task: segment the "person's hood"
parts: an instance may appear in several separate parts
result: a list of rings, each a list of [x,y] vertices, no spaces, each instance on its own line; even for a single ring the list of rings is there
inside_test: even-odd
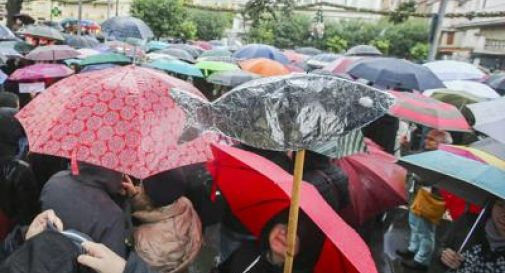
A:
[[[121,183],[122,181],[122,174],[118,172],[98,166],[86,163],[79,162],[79,174],[73,177],[78,181],[84,184],[89,185],[95,187],[100,187],[105,189],[109,194],[114,195],[118,195],[122,187]]]
[[[17,153],[19,145],[19,139],[24,137],[24,132],[22,127],[18,120],[14,117],[17,112],[16,108],[0,107],[0,155],[5,156],[15,156]]]

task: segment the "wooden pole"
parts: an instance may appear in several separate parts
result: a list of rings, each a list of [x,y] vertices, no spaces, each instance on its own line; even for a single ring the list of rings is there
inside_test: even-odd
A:
[[[293,264],[295,253],[296,240],[299,211],[300,191],[303,174],[305,155],[305,150],[301,150],[296,153],[294,173],[292,189],[290,210],[289,212],[289,216],[287,244],[287,250],[285,258],[284,269],[283,273],[291,273],[293,269]]]

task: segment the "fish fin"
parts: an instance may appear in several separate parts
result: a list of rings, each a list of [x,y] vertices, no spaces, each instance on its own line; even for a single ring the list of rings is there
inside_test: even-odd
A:
[[[183,90],[174,88],[169,91],[171,95],[176,104],[184,111],[186,116],[186,120],[184,128],[182,133],[178,140],[178,144],[189,142],[199,137],[207,128],[207,124],[205,124],[205,120],[208,120],[207,117],[210,114],[211,104],[200,97]]]

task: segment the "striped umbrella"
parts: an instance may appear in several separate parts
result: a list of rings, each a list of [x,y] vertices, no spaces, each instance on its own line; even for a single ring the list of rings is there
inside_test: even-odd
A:
[[[396,98],[396,104],[390,108],[390,114],[399,118],[441,130],[467,132],[471,131],[470,127],[462,114],[452,105],[435,100],[417,93],[413,93],[390,91]]]

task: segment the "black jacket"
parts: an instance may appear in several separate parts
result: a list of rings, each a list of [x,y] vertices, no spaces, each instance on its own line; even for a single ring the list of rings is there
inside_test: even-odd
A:
[[[63,222],[66,229],[74,229],[88,235],[96,242],[102,243],[122,257],[127,257],[127,248],[125,244],[128,233],[126,216],[119,205],[112,198],[117,196],[121,188],[121,174],[116,172],[86,164],[80,163],[80,174],[77,176],[72,175],[69,171],[62,171],[51,177],[42,190],[41,199],[42,210],[53,209]]]
[[[17,110],[13,108],[0,107],[0,157],[13,157],[17,155],[19,151],[19,140],[25,136],[24,131],[21,125],[18,120],[14,117],[17,112]]]

